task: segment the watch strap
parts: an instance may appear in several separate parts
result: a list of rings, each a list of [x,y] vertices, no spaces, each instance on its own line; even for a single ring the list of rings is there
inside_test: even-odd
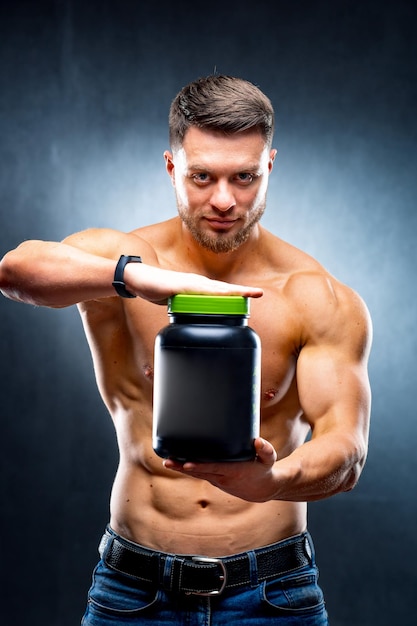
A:
[[[118,295],[124,298],[134,298],[137,296],[127,290],[124,280],[124,271],[127,264],[131,262],[137,262],[141,264],[142,260],[140,256],[121,255],[115,269],[114,279],[112,284]]]

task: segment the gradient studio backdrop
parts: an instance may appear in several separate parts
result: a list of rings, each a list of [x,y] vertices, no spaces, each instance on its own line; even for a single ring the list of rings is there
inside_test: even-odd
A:
[[[416,484],[417,421],[415,416],[416,292],[416,39],[417,14],[415,2],[297,1],[213,2],[209,4],[96,0],[0,0],[0,255],[27,238],[57,239],[90,226],[114,227],[126,230],[175,215],[174,193],[165,173],[162,152],[167,146],[167,112],[172,97],[188,81],[214,71],[239,75],[254,81],[271,97],[277,112],[276,146],[279,151],[271,181],[264,226],[317,257],[332,273],[358,290],[369,305],[374,321],[375,338],[370,367],[374,396],[369,458],[359,486],[351,493],[311,505],[309,523],[315,539],[332,626],[410,626],[415,624]],[[108,519],[108,497],[118,458],[113,428],[95,388],[91,362],[76,309],[42,310],[0,299],[1,400],[1,621],[6,626],[75,626],[82,615],[99,537]]]

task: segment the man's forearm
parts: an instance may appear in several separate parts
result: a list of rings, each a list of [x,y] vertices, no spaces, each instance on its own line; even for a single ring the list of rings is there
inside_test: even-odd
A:
[[[353,488],[358,480],[366,458],[366,446],[348,436],[325,435],[316,440],[308,442],[295,450],[292,454],[276,463],[275,479],[278,488],[272,499],[292,501],[313,501],[323,499],[341,492],[347,491]]]
[[[64,307],[83,301],[115,295],[112,283],[116,261],[91,254],[63,243],[38,241],[34,240],[22,243],[19,247],[6,254],[0,262],[0,291],[7,297],[14,300],[40,306],[58,307]]]

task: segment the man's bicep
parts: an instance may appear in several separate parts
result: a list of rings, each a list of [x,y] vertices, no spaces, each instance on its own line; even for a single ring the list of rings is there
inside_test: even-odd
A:
[[[116,250],[121,239],[126,236],[122,233],[111,229],[102,228],[92,228],[74,233],[65,238],[62,243],[90,254],[107,258],[111,258],[116,255]]]
[[[297,380],[301,404],[307,420],[315,424],[320,419],[337,420],[341,423],[355,423],[359,420],[367,420],[369,416],[370,394],[367,366],[372,340],[372,325],[369,313],[365,304],[355,292],[343,286],[338,287],[334,308],[320,307],[318,313],[305,322],[307,333],[303,347],[300,352],[297,365]]]
[[[316,435],[331,430],[339,430],[352,433],[367,438],[371,396],[365,358],[358,356],[347,347],[343,348],[343,341],[341,345],[322,345],[306,346],[301,350],[297,365],[297,380],[300,402],[306,419],[310,424]]]
[[[149,243],[137,234],[132,232],[127,233],[108,228],[91,228],[71,235],[62,241],[63,243],[96,256],[100,256],[105,258],[118,259],[121,254],[140,256],[146,264],[157,265],[157,257],[153,248]]]

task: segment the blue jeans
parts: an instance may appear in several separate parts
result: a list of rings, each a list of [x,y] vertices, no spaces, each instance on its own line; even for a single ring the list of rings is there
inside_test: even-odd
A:
[[[89,592],[87,608],[81,626],[112,626],[125,624],[132,626],[235,626],[270,626],[274,624],[286,626],[327,626],[328,624],[322,591],[318,585],[318,571],[315,563],[314,548],[310,537],[307,533],[311,550],[310,564],[296,570],[258,584],[254,573],[254,583],[233,589],[225,589],[221,595],[209,596],[188,595],[183,593],[175,594],[139,581],[131,576],[112,570],[101,558],[93,574],[93,582]],[[279,543],[284,544],[293,539]]]

